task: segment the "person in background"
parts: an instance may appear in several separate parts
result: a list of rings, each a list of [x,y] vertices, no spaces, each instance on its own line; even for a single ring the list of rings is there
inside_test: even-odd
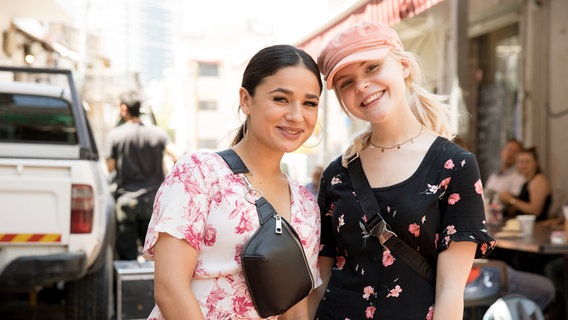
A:
[[[542,172],[539,165],[537,149],[533,147],[520,150],[517,156],[517,165],[519,172],[525,177],[525,182],[522,186],[520,192],[515,195],[508,191],[503,191],[499,193],[501,201],[509,205],[508,212],[509,217],[514,217],[521,214],[530,214],[536,216],[536,221],[545,221],[548,217],[548,213],[552,200],[552,192],[551,185],[547,177]]]
[[[501,162],[500,167],[497,171],[491,173],[484,185],[484,189],[490,201],[492,195],[501,193],[502,192],[508,192],[515,195],[519,193],[523,184],[525,183],[525,178],[518,170],[516,165],[517,161],[517,154],[522,150],[522,145],[520,141],[512,138],[508,140],[503,146],[500,153]]]
[[[171,170],[158,192],[144,248],[144,256],[155,261],[155,295],[156,306],[150,314],[150,319],[260,319],[249,294],[240,261],[240,253],[247,240],[260,228],[256,206],[245,198],[248,188],[239,175],[235,174],[218,154],[211,152],[196,152],[183,156]],[[253,188],[259,190],[281,216],[292,224],[300,239],[313,274],[315,287],[321,284],[317,262],[320,228],[318,206],[307,189],[280,171],[283,154],[295,151],[309,138],[316,125],[321,92],[323,87],[316,62],[305,52],[291,45],[276,45],[262,49],[252,57],[245,69],[239,94],[239,105],[246,118],[231,146],[251,172],[246,174]],[[278,318],[308,320],[307,297]],[[287,288],[274,288],[275,292]]]
[[[174,146],[166,132],[156,125],[142,123],[140,116],[142,100],[138,92],[128,91],[120,94],[120,114],[123,124],[112,129],[108,134],[105,155],[107,168],[110,173],[115,172],[116,185],[115,196],[116,202],[117,230],[115,244],[119,260],[136,260],[139,255],[139,249],[143,244],[152,212],[152,207],[156,191],[164,179],[164,152],[175,162],[178,157]]]
[[[322,219],[320,262],[320,270],[324,283],[312,297],[319,305],[316,314],[317,319],[434,319],[455,320],[463,318],[464,302],[464,289],[474,258],[488,254],[494,246],[494,239],[486,232],[483,193],[476,156],[450,141],[453,137],[450,128],[448,105],[443,102],[444,97],[432,93],[421,87],[421,70],[416,56],[405,50],[396,31],[381,23],[361,22],[339,33],[327,43],[317,60],[329,90],[333,88],[343,110],[349,115],[368,122],[367,130],[357,136],[344,153],[329,164],[323,173],[318,199]],[[361,161],[364,174],[380,206],[383,219],[397,236],[424,257],[436,272],[435,286],[424,279],[400,258],[399,253],[382,246],[376,237],[372,236],[365,225],[374,213],[366,213],[361,207],[347,168],[354,161]]]
[[[321,177],[321,175],[323,171],[323,167],[319,165],[318,165],[313,168],[311,176],[311,181],[304,186],[308,189],[308,191],[315,197],[313,198],[317,198],[317,194],[319,189]]]

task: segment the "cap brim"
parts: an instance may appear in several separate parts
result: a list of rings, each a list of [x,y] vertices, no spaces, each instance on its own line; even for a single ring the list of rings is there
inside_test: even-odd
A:
[[[388,53],[391,48],[389,47],[384,47],[363,51],[359,51],[351,54],[347,56],[338,62],[334,67],[328,76],[326,80],[326,86],[328,90],[333,89],[333,80],[336,73],[344,67],[351,64],[364,61],[373,60],[379,60],[384,58]]]

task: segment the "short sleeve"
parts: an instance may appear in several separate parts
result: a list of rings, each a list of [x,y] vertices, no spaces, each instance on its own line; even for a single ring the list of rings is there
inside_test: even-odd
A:
[[[161,185],[156,195],[153,213],[148,229],[145,241],[144,252],[146,257],[153,258],[154,248],[160,233],[167,233],[176,238],[185,240],[198,251],[202,242],[207,217],[209,210],[209,190],[217,180],[213,175],[215,163],[214,158],[192,154],[185,156],[178,161],[170,171]]]
[[[486,226],[483,197],[483,189],[480,177],[477,161],[473,154],[462,150],[446,160],[444,167],[448,174],[441,184],[441,188],[445,188],[444,194],[440,201],[442,216],[441,234],[438,240],[438,252],[446,250],[452,241],[468,241],[477,243],[476,258],[480,258],[490,253],[494,249],[495,241],[488,233]]]
[[[320,251],[319,255],[336,259],[337,253],[337,242],[334,232],[333,234],[332,219],[332,214],[334,209],[333,205],[334,201],[333,194],[330,190],[335,177],[339,172],[340,158],[334,161],[326,168],[322,174],[322,178],[318,195],[317,200],[320,211],[321,230],[320,247]]]

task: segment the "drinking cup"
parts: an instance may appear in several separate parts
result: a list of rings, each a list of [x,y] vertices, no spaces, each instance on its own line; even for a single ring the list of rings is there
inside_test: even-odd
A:
[[[536,216],[534,215],[519,215],[515,218],[519,221],[521,228],[521,233],[525,236],[530,235],[533,233],[535,222]]]

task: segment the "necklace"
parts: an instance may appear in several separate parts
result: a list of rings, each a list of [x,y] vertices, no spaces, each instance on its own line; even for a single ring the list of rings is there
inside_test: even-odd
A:
[[[401,148],[401,146],[409,142],[414,143],[414,139],[418,138],[421,134],[422,134],[424,126],[421,126],[419,133],[415,136],[410,138],[409,139],[402,142],[394,145],[390,147],[386,147],[377,145],[373,143],[371,139],[369,141],[370,144],[372,149],[373,147],[381,149],[381,152],[384,152],[385,150],[394,149],[394,148],[399,149]]]

